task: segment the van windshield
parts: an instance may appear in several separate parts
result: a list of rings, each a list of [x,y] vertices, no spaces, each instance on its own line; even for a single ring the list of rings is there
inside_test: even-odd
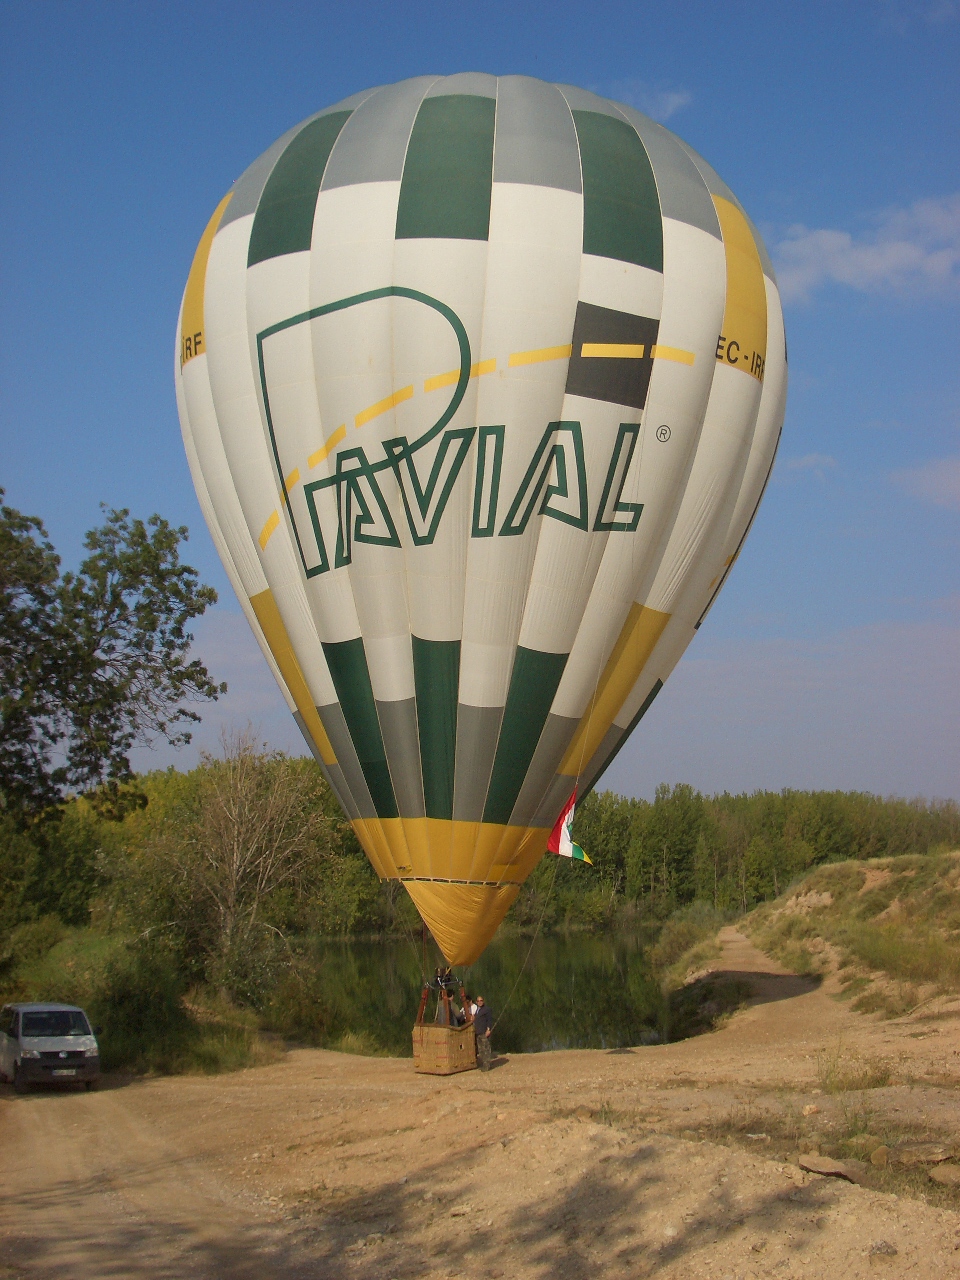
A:
[[[90,1035],[91,1031],[85,1015],[80,1010],[52,1010],[46,1011],[23,1012],[21,1020],[21,1036],[26,1037],[58,1037]]]

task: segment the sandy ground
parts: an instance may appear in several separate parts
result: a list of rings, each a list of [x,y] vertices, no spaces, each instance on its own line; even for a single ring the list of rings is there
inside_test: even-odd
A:
[[[866,1186],[805,1174],[787,1159],[775,1129],[789,1123],[825,1140],[849,1122],[851,1109],[869,1108],[869,1130],[960,1141],[960,1009],[927,1010],[893,1023],[851,1013],[832,989],[785,974],[733,929],[724,931],[723,970],[749,976],[755,997],[719,1031],[674,1045],[615,1051],[572,1051],[500,1058],[493,1071],[440,1078],[414,1075],[410,1060],[371,1059],[300,1049],[275,1065],[225,1076],[106,1082],[100,1092],[38,1092],[22,1097],[0,1088],[0,1279],[107,1280],[114,1277],[358,1280],[456,1276],[586,1280],[593,1277],[858,1277],[876,1274],[960,1278],[960,1194],[928,1185],[924,1169],[893,1195],[889,1179]],[[861,1091],[827,1092],[828,1072],[869,1072],[886,1062],[899,1083]],[[733,1146],[722,1140],[725,1127],[739,1132]]]

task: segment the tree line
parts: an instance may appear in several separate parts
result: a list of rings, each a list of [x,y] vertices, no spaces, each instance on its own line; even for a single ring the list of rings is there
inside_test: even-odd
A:
[[[239,993],[254,980],[248,972],[293,937],[342,937],[419,931],[419,919],[398,883],[380,884],[314,760],[270,751],[242,732],[187,773],[168,768],[127,782],[141,802],[126,805],[120,788],[120,818],[83,796],[62,803],[57,820],[25,829],[0,822],[0,931],[49,915],[77,927],[95,920],[112,928],[163,935],[195,977]],[[659,787],[653,802],[605,792],[588,795],[577,810],[572,834],[593,859],[593,867],[547,856],[531,877],[507,920],[515,926],[603,928],[614,919],[664,920],[690,903],[701,902],[729,916],[781,895],[790,883],[818,864],[960,847],[960,806],[952,801],[885,799],[864,793],[793,791],[706,796],[687,784]]]
[[[606,792],[589,795],[576,812],[574,835],[594,860],[597,876],[645,914],[661,919],[691,901],[707,902],[722,913],[743,913],[758,903],[779,896],[791,882],[818,864],[926,852],[941,846],[960,847],[960,806],[954,801],[886,798],[859,792],[789,790],[706,797],[688,784],[663,785],[651,803]]]

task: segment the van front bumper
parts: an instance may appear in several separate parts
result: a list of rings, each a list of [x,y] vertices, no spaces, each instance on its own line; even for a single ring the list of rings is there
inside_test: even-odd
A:
[[[68,1083],[72,1081],[88,1081],[98,1079],[100,1075],[100,1061],[99,1057],[64,1060],[58,1058],[48,1059],[23,1058],[20,1063],[20,1078],[26,1083]]]

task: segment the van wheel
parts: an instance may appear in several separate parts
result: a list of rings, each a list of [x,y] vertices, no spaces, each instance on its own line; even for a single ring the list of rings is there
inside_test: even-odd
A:
[[[29,1088],[29,1084],[24,1078],[23,1073],[19,1064],[14,1064],[13,1085],[15,1091],[19,1094],[25,1094]]]
[[[85,1082],[85,1087],[87,1091],[91,1091],[95,1089],[97,1084],[96,1080],[91,1079]]]

